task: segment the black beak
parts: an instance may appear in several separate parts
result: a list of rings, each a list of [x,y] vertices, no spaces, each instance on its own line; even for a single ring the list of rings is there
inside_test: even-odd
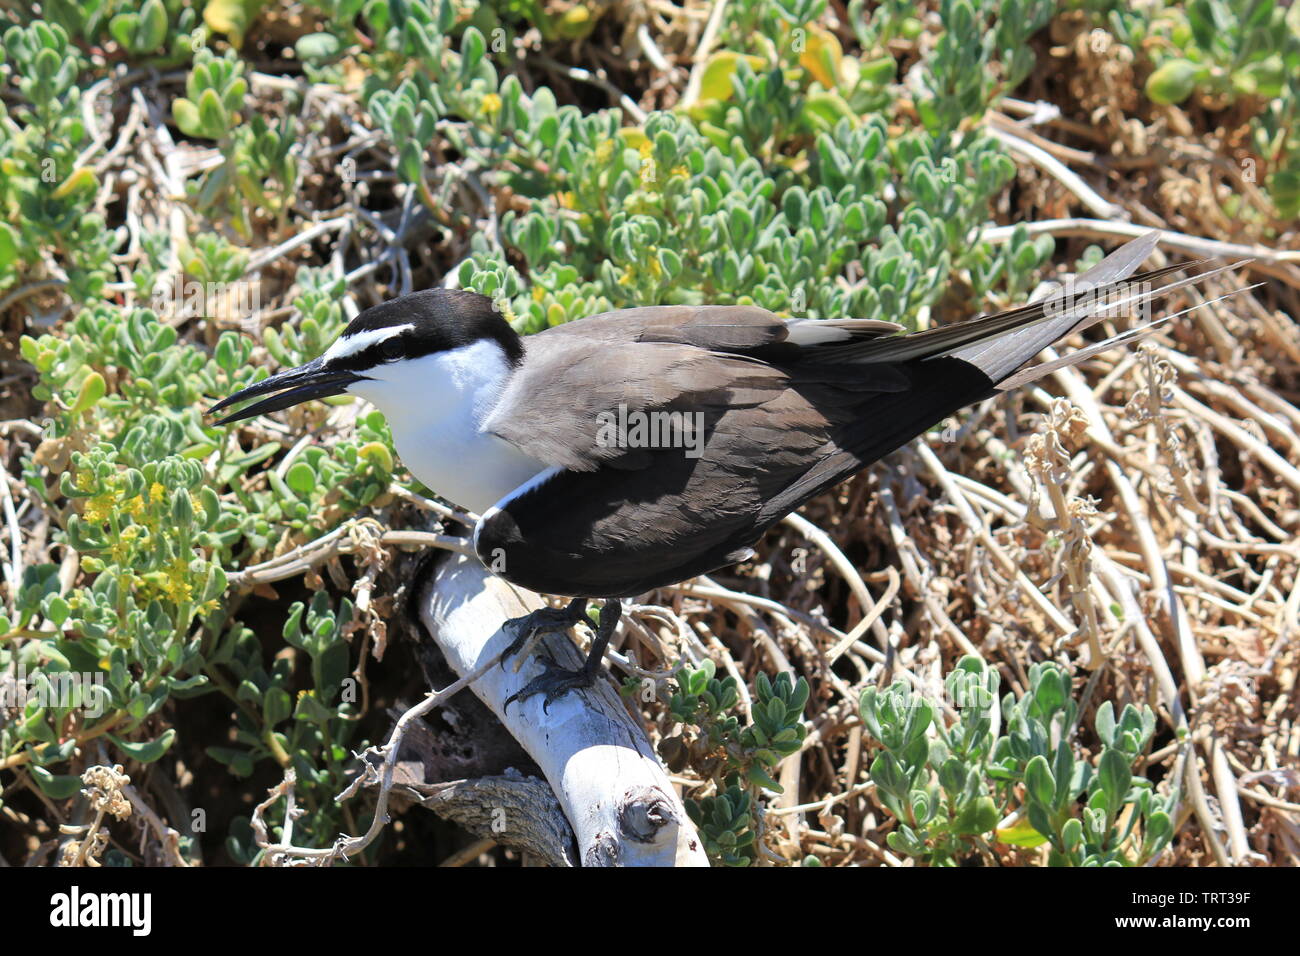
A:
[[[207,411],[212,414],[235,403],[273,392],[280,393],[223,418],[214,424],[220,426],[279,410],[313,399],[318,399],[344,393],[349,385],[367,377],[351,371],[326,369],[320,357],[302,366],[280,372],[217,403]]]

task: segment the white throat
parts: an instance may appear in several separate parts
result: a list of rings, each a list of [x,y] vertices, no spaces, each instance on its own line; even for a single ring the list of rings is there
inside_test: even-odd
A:
[[[365,373],[371,378],[353,384],[349,390],[375,405],[387,417],[398,453],[411,472],[433,491],[462,507],[481,513],[546,467],[521,453],[513,446],[480,427],[500,397],[511,372],[500,344],[488,339],[467,346],[379,366]]]

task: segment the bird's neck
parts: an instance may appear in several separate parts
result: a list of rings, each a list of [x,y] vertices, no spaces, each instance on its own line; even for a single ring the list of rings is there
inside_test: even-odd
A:
[[[482,424],[500,397],[513,370],[500,343],[486,338],[466,347],[432,353],[418,359],[389,364],[368,372],[370,380],[358,382],[349,390],[374,404],[388,420],[399,455],[414,475],[432,490],[463,507],[480,513],[544,468],[507,443],[483,430]]]

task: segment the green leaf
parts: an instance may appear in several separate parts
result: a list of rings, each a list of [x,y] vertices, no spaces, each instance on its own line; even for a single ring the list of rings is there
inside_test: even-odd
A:
[[[908,780],[894,755],[888,752],[882,752],[876,756],[871,765],[870,770],[871,778],[881,790],[901,798],[906,795],[908,788]]]
[[[198,138],[205,135],[197,106],[189,100],[184,98],[178,98],[172,102],[173,117],[178,128],[187,136]]]
[[[287,472],[285,476],[286,483],[292,490],[300,495],[307,495],[316,487],[316,473],[306,462],[296,462]]]
[[[69,798],[77,794],[83,785],[81,777],[76,775],[55,775],[45,768],[33,765],[28,770],[44,794],[54,800],[61,800]]]
[[[320,653],[313,662],[313,669],[320,697],[323,702],[332,703],[340,692],[342,684],[348,674],[350,662],[350,648],[346,640],[337,639]]]
[[[763,62],[758,56],[748,56],[727,50],[720,50],[711,55],[706,63],[701,79],[699,98],[701,104],[711,101],[724,101],[730,99],[733,94],[732,77],[736,72],[739,63],[742,59],[748,61],[754,70],[763,68]]]
[[[1106,701],[1098,708],[1095,725],[1098,735],[1107,747],[1115,746],[1115,722],[1113,705],[1110,701]]]
[[[990,796],[981,796],[963,806],[953,821],[953,832],[962,835],[974,835],[986,833],[994,829],[999,821],[998,810]]]
[[[897,64],[892,56],[887,55],[880,58],[862,62],[860,68],[860,77],[862,81],[877,86],[882,86],[893,81],[897,73]]]
[[[213,689],[210,685],[209,679],[206,675],[198,674],[182,680],[177,678],[168,676],[164,680],[169,693],[173,696],[182,699],[199,696]]]
[[[167,14],[162,0],[146,0],[140,12],[140,21],[134,37],[134,52],[141,53],[154,51],[161,47],[166,37],[168,22]]]
[[[308,692],[299,696],[294,712],[294,719],[323,725],[336,715],[330,710],[323,706],[314,693]]]
[[[912,829],[905,825],[900,825],[898,829],[889,833],[886,838],[887,843],[892,849],[910,856],[920,856],[925,854],[927,849],[926,845]]]
[[[1049,839],[1055,838],[1055,834],[1049,816],[1039,803],[1029,803],[1026,808],[1028,819],[1032,826],[1041,834]]]
[[[310,63],[317,63],[330,59],[337,55],[341,47],[340,40],[331,33],[312,33],[300,37],[295,43],[295,53],[300,60]]]
[[[171,517],[174,528],[187,530],[191,527],[194,518],[193,503],[190,497],[190,493],[184,488],[178,488],[173,491],[171,505]]]
[[[1042,755],[1035,755],[1026,766],[1024,777],[1028,796],[1035,802],[1045,808],[1050,808],[1054,806],[1055,783],[1046,760]]]
[[[753,763],[750,767],[747,775],[749,782],[775,793],[780,794],[784,792],[784,788],[764,771],[759,765]]]
[[[241,777],[246,777],[252,774],[254,767],[254,762],[250,754],[244,751],[223,747],[207,747],[204,752],[210,757],[218,762],[228,766],[235,775]]]
[[[210,138],[219,138],[227,132],[229,124],[229,118],[227,112],[215,90],[209,88],[204,90],[200,96],[197,106],[201,129],[201,135]]]
[[[1170,105],[1181,103],[1189,97],[1195,88],[1197,82],[1208,74],[1208,70],[1188,60],[1176,58],[1167,61],[1148,77],[1145,89],[1148,99],[1157,104]]]
[[[1013,826],[995,831],[998,841],[1006,844],[1028,848],[1035,848],[1047,842],[1047,838],[1034,827],[1027,817],[1022,817]]]
[[[1066,852],[1071,851],[1082,844],[1083,836],[1083,827],[1081,821],[1076,818],[1071,818],[1062,826],[1060,835],[1062,844]]]
[[[1116,749],[1108,748],[1103,751],[1098,767],[1098,782],[1105,795],[1108,808],[1112,816],[1118,812],[1128,791],[1132,778],[1128,757]]]
[[[292,699],[286,690],[279,687],[271,687],[263,699],[263,721],[267,728],[272,727],[291,716],[293,707]]]
[[[18,257],[18,247],[16,233],[7,223],[0,222],[0,273],[11,267]]]
[[[133,45],[132,41],[134,37],[138,23],[138,16],[133,13],[119,13],[109,20],[109,33],[122,49],[131,52]]]
[[[108,735],[114,744],[131,758],[146,764],[157,760],[164,755],[174,741],[176,734],[175,729],[168,729],[156,739],[150,741],[140,742],[126,741],[113,734]]]
[[[237,50],[243,45],[244,34],[260,12],[265,0],[208,0],[203,9],[204,22],[213,30],[228,35],[233,48]]]
[[[1148,855],[1161,849],[1171,838],[1173,830],[1172,822],[1167,813],[1159,811],[1152,814],[1146,821],[1146,831],[1144,837],[1144,847],[1148,848]]]

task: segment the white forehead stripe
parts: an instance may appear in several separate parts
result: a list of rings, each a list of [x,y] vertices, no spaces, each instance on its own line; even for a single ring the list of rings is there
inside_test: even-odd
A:
[[[327,349],[322,358],[325,362],[349,356],[403,332],[414,328],[413,322],[402,325],[369,330],[339,338]]]

